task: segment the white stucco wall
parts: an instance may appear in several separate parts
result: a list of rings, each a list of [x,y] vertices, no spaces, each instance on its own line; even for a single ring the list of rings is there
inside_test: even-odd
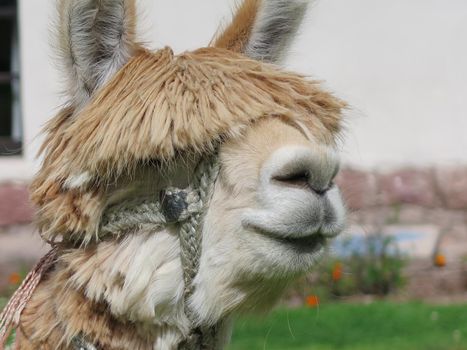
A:
[[[348,129],[343,147],[343,158],[346,163],[362,168],[395,167],[409,165],[425,166],[456,163],[467,164],[467,116],[464,107],[467,96],[467,0],[320,0],[313,6],[300,36],[291,49],[287,67],[326,81],[325,86],[349,102],[352,108],[347,114]],[[22,98],[25,135],[24,158],[8,159],[0,158],[0,180],[31,177],[35,167],[34,157],[41,139],[37,137],[40,129],[64,101],[59,98],[60,80],[50,47],[50,31],[54,14],[54,0],[20,0]],[[221,22],[228,21],[235,0],[139,0],[141,37],[152,49],[168,45],[178,52],[206,45]]]

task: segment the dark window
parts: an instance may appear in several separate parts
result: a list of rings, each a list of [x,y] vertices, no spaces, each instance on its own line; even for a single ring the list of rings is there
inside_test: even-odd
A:
[[[16,155],[21,154],[22,132],[22,124],[19,97],[19,52],[17,22],[17,1],[13,0],[0,0],[0,156]]]

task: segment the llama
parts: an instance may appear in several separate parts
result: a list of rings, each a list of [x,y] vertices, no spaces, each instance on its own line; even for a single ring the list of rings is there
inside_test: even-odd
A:
[[[135,40],[135,5],[133,0],[59,0],[58,42],[69,102],[46,127],[47,136],[42,149],[43,163],[31,186],[32,198],[38,209],[37,222],[42,238],[54,246],[54,261],[44,274],[18,320],[16,349],[94,349],[117,350],[223,349],[228,342],[235,316],[249,312],[266,312],[272,308],[290,282],[310,269],[319,258],[327,242],[341,232],[345,223],[345,209],[338,189],[333,182],[339,167],[336,142],[341,129],[341,113],[345,103],[321,89],[318,83],[282,69],[278,66],[301,22],[308,2],[303,0],[245,0],[229,24],[208,47],[176,55],[167,47],[151,53]]]

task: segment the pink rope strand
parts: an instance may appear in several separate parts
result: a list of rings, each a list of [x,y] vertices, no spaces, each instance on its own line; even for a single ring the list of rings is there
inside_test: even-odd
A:
[[[0,350],[3,350],[6,342],[13,329],[18,326],[21,314],[43,276],[54,263],[57,255],[57,248],[55,247],[42,258],[28,274],[7,304],[0,315]]]

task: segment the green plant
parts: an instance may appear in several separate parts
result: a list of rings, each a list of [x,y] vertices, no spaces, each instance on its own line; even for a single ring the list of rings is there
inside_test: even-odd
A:
[[[320,300],[337,299],[343,297],[365,294],[384,296],[401,288],[404,284],[403,270],[407,260],[398,249],[394,238],[377,234],[373,234],[357,240],[353,238],[341,241],[338,255],[328,254],[323,261],[313,272],[293,284],[285,299],[296,301],[299,297],[304,302],[309,295],[318,295]]]
[[[361,252],[357,251],[352,253],[348,260],[350,272],[354,274],[356,285],[360,292],[365,294],[386,295],[402,286],[404,282],[402,271],[406,259],[402,257],[393,238],[377,234],[369,236],[365,239],[365,249]]]

